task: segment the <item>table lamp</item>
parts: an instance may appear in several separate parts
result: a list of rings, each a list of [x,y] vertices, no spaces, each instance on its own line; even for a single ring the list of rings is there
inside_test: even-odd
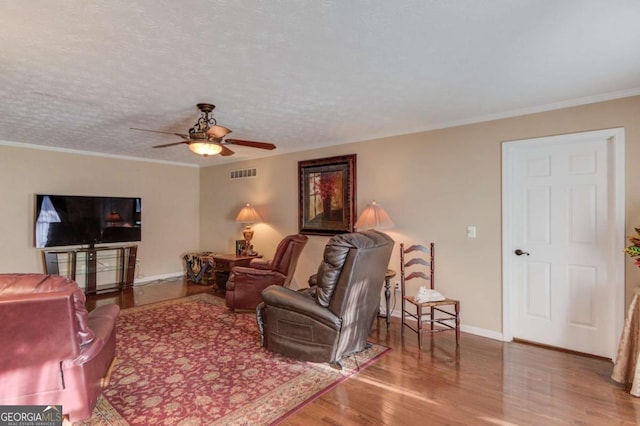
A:
[[[356,229],[381,229],[394,227],[394,224],[384,208],[374,200],[368,205],[360,215],[355,225]]]
[[[261,220],[257,212],[254,207],[247,203],[239,212],[235,220],[236,222],[245,224],[245,228],[243,230],[243,236],[245,240],[245,249],[242,254],[249,255],[255,255],[249,242],[253,239],[254,232],[251,228],[250,224],[258,222]]]
[[[384,208],[373,200],[372,203],[367,206],[360,215],[355,225],[356,228],[360,230],[365,229],[378,229],[391,228],[395,226],[391,219]],[[388,330],[391,322],[390,298],[391,300],[391,280],[397,273],[391,269],[387,269],[385,276],[385,282],[384,286],[385,290],[385,300],[386,310],[384,316],[386,319],[387,328]]]

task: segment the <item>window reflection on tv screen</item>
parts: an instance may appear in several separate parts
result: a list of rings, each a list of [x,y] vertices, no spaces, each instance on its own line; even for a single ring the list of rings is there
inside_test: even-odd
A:
[[[35,246],[39,248],[76,245],[91,245],[103,243],[115,243],[141,241],[141,223],[142,215],[141,198],[131,197],[107,197],[52,195],[37,194],[36,199],[35,226]]]

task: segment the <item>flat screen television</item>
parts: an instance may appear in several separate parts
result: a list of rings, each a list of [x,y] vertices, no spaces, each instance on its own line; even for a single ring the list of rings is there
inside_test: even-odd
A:
[[[103,243],[117,243],[141,241],[141,198],[129,197],[73,196],[63,195],[37,194],[35,204],[36,208],[35,217],[35,247],[40,248],[79,245],[87,245],[92,246]]]

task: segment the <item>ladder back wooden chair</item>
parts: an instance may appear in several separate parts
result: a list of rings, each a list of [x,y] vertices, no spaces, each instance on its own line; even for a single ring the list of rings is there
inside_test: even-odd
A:
[[[418,334],[418,345],[421,349],[422,339],[422,333],[425,331],[433,333],[445,331],[455,331],[457,345],[459,344],[460,332],[460,301],[446,298],[443,300],[422,302],[418,301],[415,296],[407,294],[407,283],[412,280],[418,285],[421,279],[431,290],[435,290],[434,269],[434,243],[430,243],[429,248],[422,245],[412,245],[406,248],[403,242],[400,246],[400,271],[402,306],[402,320],[401,333],[404,337],[405,326]],[[410,317],[416,321],[416,326],[406,320]],[[411,294],[417,292],[420,285],[411,286],[415,288]]]

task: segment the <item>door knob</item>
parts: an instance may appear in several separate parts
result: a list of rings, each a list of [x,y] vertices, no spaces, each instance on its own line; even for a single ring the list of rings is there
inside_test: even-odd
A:
[[[513,252],[518,256],[524,255],[528,256],[531,255],[527,252],[525,252],[520,249],[517,249]]]

